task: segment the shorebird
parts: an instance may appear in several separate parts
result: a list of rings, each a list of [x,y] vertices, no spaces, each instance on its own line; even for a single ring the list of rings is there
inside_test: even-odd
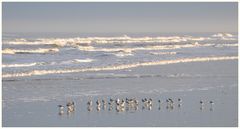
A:
[[[58,105],[59,109],[59,110],[63,110],[64,108],[64,106],[62,105]]]
[[[111,103],[114,102],[114,101],[111,97],[110,100]]]
[[[71,102],[67,102],[67,104],[66,104],[68,112],[73,112],[75,109],[74,110],[75,106],[73,101],[69,101]]]
[[[152,104],[152,99],[150,98],[147,102],[149,106],[152,106],[153,102]]]
[[[172,101],[173,100],[169,98],[167,99],[166,100],[167,104],[170,104]]]
[[[131,108],[132,108],[134,103],[133,100],[134,99],[129,99],[127,97],[125,103],[127,104],[126,111],[130,110],[128,109]]]
[[[130,98],[132,99],[129,99],[127,97],[125,102],[129,105],[132,106],[135,102],[135,97],[134,99]]]
[[[118,97],[115,101],[115,102],[118,106],[120,103],[120,99]]]
[[[200,110],[203,110],[204,106],[203,108],[204,103],[201,99],[200,102]]]
[[[210,111],[213,111],[213,107],[214,103],[213,101],[209,101],[210,105],[211,103]]]
[[[111,101],[107,103],[111,106],[112,106],[114,102],[114,101],[111,97],[109,101]]]
[[[110,102],[108,102],[109,106],[108,111],[111,111],[113,108],[114,100],[110,98]]]
[[[136,105],[140,104],[139,103],[138,100],[134,99],[135,106]]]
[[[180,98],[178,98],[178,102],[182,102],[182,99]]]
[[[162,109],[161,108],[161,100],[159,99],[158,101],[159,105],[158,110]]]
[[[169,99],[171,98],[169,98],[165,100],[167,101],[165,102],[170,102]]]
[[[169,99],[166,99],[167,107],[169,104]]]
[[[209,101],[209,102],[212,106],[214,103],[213,101]]]
[[[123,107],[125,106],[125,101],[122,99],[121,103],[120,101],[120,106]]]
[[[107,104],[107,102],[104,98],[102,101],[103,106],[102,104],[103,111],[104,109],[105,111]]]
[[[182,99],[180,98],[178,98],[178,108],[180,108],[182,104]]]
[[[67,102],[66,106],[74,106],[74,102],[72,101],[68,102]]]
[[[101,106],[101,104],[100,100],[97,100],[96,102],[97,106]]]
[[[59,115],[62,115],[64,112],[64,106],[62,105],[58,105],[59,109]]]
[[[128,100],[130,100],[126,97],[125,101],[126,99],[126,103],[128,103]]]
[[[103,110],[106,110],[107,106],[107,102],[104,98],[102,101],[102,106]]]
[[[174,103],[172,99],[170,98],[169,98],[166,100],[167,104],[166,108],[169,109],[173,110],[171,109],[173,109],[173,105]]]
[[[143,102],[145,107],[149,106],[148,105],[148,100],[146,98],[141,101]]]
[[[88,106],[92,106],[92,100],[89,100],[87,103]]]
[[[145,103],[147,100],[147,98],[145,98],[141,100],[143,101],[141,102]]]
[[[170,106],[172,108],[174,103],[172,99],[170,98],[169,97],[166,101],[168,106]]]

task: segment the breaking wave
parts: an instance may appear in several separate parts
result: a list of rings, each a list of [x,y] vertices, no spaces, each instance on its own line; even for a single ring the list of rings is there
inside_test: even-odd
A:
[[[186,48],[205,47],[238,47],[238,43],[232,44],[214,44],[210,43],[200,44],[197,42],[193,43],[184,44],[174,45],[150,45],[139,47],[127,47],[109,48],[100,47],[88,46],[78,46],[74,47],[81,51],[96,52],[117,52],[115,55],[119,57],[133,55],[132,52],[135,51],[139,51],[143,50],[147,51],[156,50],[170,50]],[[37,54],[54,53],[59,52],[59,49],[57,48],[43,48],[26,50],[16,49],[11,49],[7,48],[3,50],[2,49],[2,54]],[[175,54],[173,53],[158,53],[161,54]]]
[[[236,40],[236,37],[233,35],[229,33],[218,33],[211,36],[222,40]]]
[[[163,60],[159,61],[147,62],[137,63],[120,65],[116,65],[101,67],[84,68],[78,69],[70,69],[52,70],[36,70],[27,72],[8,74],[3,74],[2,76],[3,78],[18,77],[23,77],[36,75],[40,75],[57,74],[71,73],[86,72],[103,71],[118,70],[127,69],[131,68],[147,66],[158,65],[163,65],[180,63],[197,62],[213,61],[224,60],[237,60],[238,58],[238,56],[222,56],[220,57],[205,57],[189,58],[185,58],[173,60]]]
[[[195,43],[179,45],[159,45],[140,47],[136,47],[120,48],[99,48],[91,46],[78,46],[77,48],[82,51],[94,51],[111,52],[120,52],[131,53],[132,51],[147,50],[170,50],[175,49],[188,48],[199,47],[203,47],[214,46],[214,44],[200,44],[197,42],[195,42]]]
[[[3,50],[2,49],[2,54],[36,54],[51,53],[55,53],[59,51],[59,49],[57,48],[51,48],[47,49],[46,47],[46,49],[42,48],[36,49],[25,50],[15,49],[11,49],[7,48]]]
[[[178,53],[176,52],[150,52],[150,54],[155,55],[176,55]]]
[[[35,66],[39,64],[41,63],[39,63],[33,62],[35,63],[31,63],[17,64],[2,64],[2,68],[6,68],[17,67],[28,67]]]
[[[234,43],[236,44],[218,44],[214,46],[216,47],[238,47],[238,43]]]
[[[5,42],[3,43],[5,44],[18,45],[51,45],[63,47],[64,46],[77,46],[82,45],[86,46],[90,44],[114,44],[118,43],[122,44],[141,43],[171,43],[188,42],[201,41],[220,40],[237,40],[237,37],[231,34],[227,33],[219,33],[208,37],[195,37],[187,35],[183,36],[172,36],[162,37],[164,36],[152,37],[147,36],[145,37],[131,37],[126,35],[117,37],[88,37],[82,38],[84,37],[66,38],[41,38],[34,40],[29,40],[21,38],[22,39],[16,39],[11,41]]]

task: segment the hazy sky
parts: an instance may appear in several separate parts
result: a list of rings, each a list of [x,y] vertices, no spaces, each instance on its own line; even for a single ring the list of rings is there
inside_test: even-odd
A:
[[[128,33],[147,32],[221,32],[237,32],[237,26],[238,22],[237,19],[238,15],[237,2],[233,3],[178,3],[174,2],[170,3],[165,3],[161,2],[155,3],[80,3],[82,2],[76,3],[9,3],[3,2],[3,32],[70,32],[93,33],[99,33],[124,32]]]

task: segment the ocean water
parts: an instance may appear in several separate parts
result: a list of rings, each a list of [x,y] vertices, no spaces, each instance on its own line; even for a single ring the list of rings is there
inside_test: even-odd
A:
[[[74,73],[92,71],[111,71],[136,67],[152,65],[165,65],[175,63],[200,61],[237,59],[237,50],[238,46],[237,35],[225,33],[214,34],[205,36],[199,35],[189,35],[151,36],[130,36],[126,35],[114,36],[92,36],[60,38],[45,38],[41,37],[37,38],[33,36],[24,38],[16,38],[21,36],[15,35],[5,36],[3,42],[3,48],[2,52],[3,56],[3,79],[31,77],[41,76],[41,77],[55,74]]]
[[[200,34],[190,33],[188,34],[80,34],[3,34],[2,55],[3,105],[3,126],[237,126],[237,91],[238,85],[237,81],[238,45],[238,35],[227,33],[208,33]],[[116,110],[110,111],[105,110],[97,111],[94,104],[93,111],[87,111],[86,101],[90,99],[95,100],[104,98],[109,99],[110,97],[117,98],[136,97],[139,101],[143,98],[153,98],[155,105],[152,110],[144,109],[140,103],[139,109],[129,112],[125,111],[120,113]],[[180,109],[175,105],[174,109],[170,110],[166,107],[166,103],[162,103],[161,111],[156,103],[158,99],[164,100],[169,97],[173,97],[174,101],[179,97],[183,99],[183,105]],[[76,111],[71,114],[58,115],[58,104],[64,105],[68,100],[73,100],[76,104]],[[203,99],[206,105],[204,110],[199,109],[199,101]],[[215,102],[214,109],[209,105],[210,99]]]

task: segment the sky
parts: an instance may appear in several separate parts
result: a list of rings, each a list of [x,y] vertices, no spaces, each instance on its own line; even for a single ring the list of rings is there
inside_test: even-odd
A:
[[[189,3],[185,2],[179,3],[175,2],[167,3],[162,2],[148,3],[129,3],[131,2],[123,3],[85,3],[81,2],[73,3],[69,3],[65,2],[61,3],[54,3],[48,2],[44,3],[38,2],[31,3],[3,2],[2,9],[3,33],[6,32],[16,33],[21,32],[23,33],[28,32],[69,32],[76,33],[74,32],[85,33],[116,33],[120,32],[127,33],[157,33],[186,32],[237,32],[238,28],[238,7],[237,2],[223,2],[213,3],[209,2],[197,3],[199,2]]]

